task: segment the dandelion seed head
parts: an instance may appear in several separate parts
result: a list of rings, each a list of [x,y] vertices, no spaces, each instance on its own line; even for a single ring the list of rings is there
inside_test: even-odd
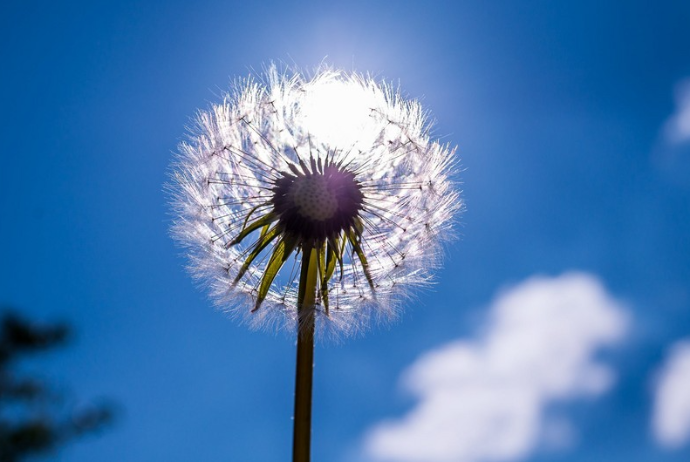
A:
[[[186,248],[192,273],[207,288],[217,305],[258,327],[294,329],[297,321],[297,294],[301,260],[305,249],[314,249],[319,257],[316,305],[317,325],[320,331],[347,334],[363,330],[374,321],[394,319],[400,305],[415,287],[427,285],[438,265],[443,243],[452,237],[452,222],[463,205],[451,177],[455,167],[454,150],[430,137],[427,117],[417,102],[404,99],[393,87],[362,75],[324,68],[308,76],[271,67],[259,80],[252,78],[237,82],[221,103],[199,113],[186,141],[181,143],[170,187],[175,217],[173,236]]]

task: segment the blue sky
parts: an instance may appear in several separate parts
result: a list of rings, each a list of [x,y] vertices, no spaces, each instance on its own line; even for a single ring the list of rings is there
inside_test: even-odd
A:
[[[0,87],[2,144],[0,178],[0,300],[42,320],[71,320],[79,334],[70,349],[29,366],[82,400],[110,397],[122,404],[122,416],[111,432],[75,443],[54,459],[61,461],[288,461],[291,443],[294,341],[289,335],[250,331],[216,312],[183,270],[184,260],[169,236],[170,219],[163,187],[174,152],[196,110],[217,101],[232,80],[275,60],[309,69],[323,61],[392,81],[434,113],[436,135],[458,147],[466,209],[436,286],[408,305],[398,323],[337,344],[316,345],[313,452],[315,461],[408,460],[370,442],[383,422],[400,422],[418,410],[435,389],[425,364],[431,352],[470,351],[483,367],[462,368],[452,355],[436,354],[438,368],[481,380],[494,377],[509,394],[523,378],[521,374],[491,376],[485,369],[493,344],[498,346],[504,312],[541,313],[538,302],[516,297],[535,287],[568,294],[573,280],[585,309],[547,297],[548,304],[566,310],[515,326],[517,336],[543,321],[538,351],[549,351],[548,333],[567,310],[589,314],[573,321],[582,329],[565,329],[563,349],[522,359],[542,372],[570,364],[560,388],[537,381],[527,387],[540,404],[526,409],[532,420],[515,417],[515,430],[495,429],[496,442],[509,441],[501,460],[555,461],[685,461],[690,457],[689,434],[654,424],[655,419],[690,419],[687,392],[659,398],[673,383],[681,342],[690,336],[690,87],[690,4],[682,1],[366,2],[46,2],[9,0],[0,7]],[[462,416],[448,415],[457,449],[446,460],[487,457],[486,443],[465,441]],[[568,363],[555,354],[572,344],[580,356]],[[454,376],[450,393],[469,392],[465,381]],[[496,405],[499,420],[518,415]],[[536,436],[524,437],[526,424]]]

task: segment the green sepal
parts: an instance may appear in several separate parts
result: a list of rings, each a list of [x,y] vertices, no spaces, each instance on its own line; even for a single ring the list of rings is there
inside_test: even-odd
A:
[[[310,175],[311,173],[306,163],[299,157],[298,156],[298,161],[305,175]]]
[[[270,224],[267,224],[263,226],[260,233],[259,240],[262,240],[268,231],[270,226]]]
[[[258,209],[262,207],[270,204],[270,202],[265,202],[260,204],[259,204],[251,208],[245,217],[244,221],[243,222],[243,228],[245,228],[250,218]]]
[[[325,313],[328,317],[329,313],[328,286],[328,282],[329,278],[327,274],[326,261],[325,253],[326,255],[325,244],[320,244],[317,249],[317,265],[320,288],[321,301],[324,307]]]
[[[363,272],[372,291],[374,291],[374,285],[373,280],[369,271],[369,267],[367,259],[361,247],[360,242],[360,235],[355,232],[355,231],[351,229],[347,231],[347,238],[350,243],[360,262],[362,266]]]
[[[290,162],[288,164],[288,168],[297,176],[301,176],[302,174],[294,163]]]
[[[248,235],[252,232],[271,223],[277,219],[277,214],[270,212],[248,225],[244,225],[242,230],[236,238],[227,245],[232,246],[238,244]]]
[[[233,283],[236,284],[244,275],[254,260],[280,233],[279,226],[274,226],[270,231],[266,231],[269,225],[265,225],[262,229],[260,238],[255,244],[253,249],[245,260],[236,277]]]
[[[341,266],[341,274],[343,265],[342,260],[342,256],[338,252],[338,245],[337,241],[341,238],[337,237],[335,239],[329,238],[327,246],[325,267],[326,269],[325,276],[326,280],[330,280],[333,275],[335,270],[336,262],[339,262]]]
[[[266,297],[273,281],[277,275],[280,269],[296,247],[298,240],[295,236],[285,235],[276,246],[265,269],[259,286],[257,298],[255,306],[251,312],[257,311]]]
[[[330,237],[328,239],[329,252],[328,253],[327,267],[330,267],[332,258],[335,257],[335,259],[338,262],[340,270],[340,281],[343,277],[344,266],[344,262],[343,255],[346,244],[348,240],[339,236],[334,238]],[[335,269],[335,261],[333,263],[333,272]],[[329,275],[329,280],[333,273],[332,271]]]

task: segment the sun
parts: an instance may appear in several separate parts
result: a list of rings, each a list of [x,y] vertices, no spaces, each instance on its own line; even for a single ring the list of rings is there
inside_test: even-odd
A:
[[[312,82],[306,96],[302,111],[303,123],[310,135],[319,140],[325,140],[333,148],[346,150],[355,148],[358,144],[370,143],[373,135],[371,119],[372,108],[376,107],[376,94],[365,87],[355,82],[330,79],[328,80],[319,80]]]

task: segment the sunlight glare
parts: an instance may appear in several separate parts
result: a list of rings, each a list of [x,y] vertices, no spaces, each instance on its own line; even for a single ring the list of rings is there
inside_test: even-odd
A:
[[[366,129],[372,125],[368,122],[371,115],[372,108],[376,107],[374,95],[360,85],[353,82],[337,80],[315,82],[310,89],[304,109],[305,125],[314,138],[329,145],[334,148],[345,149],[353,148],[360,142],[366,142],[370,140]]]

